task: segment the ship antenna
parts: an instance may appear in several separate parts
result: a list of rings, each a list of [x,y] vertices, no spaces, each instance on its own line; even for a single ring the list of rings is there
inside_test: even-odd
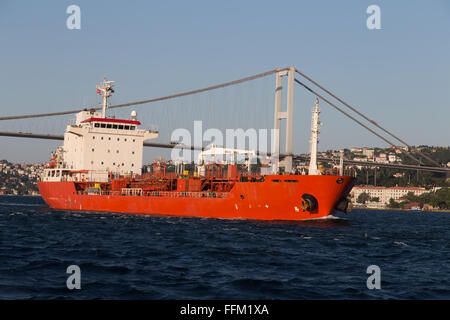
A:
[[[106,76],[105,76],[103,81],[104,82],[99,85],[96,86],[97,90],[97,93],[101,95],[102,97],[102,118],[106,118],[106,110],[108,106],[108,99],[114,91],[114,88],[113,83],[116,81],[107,81]]]

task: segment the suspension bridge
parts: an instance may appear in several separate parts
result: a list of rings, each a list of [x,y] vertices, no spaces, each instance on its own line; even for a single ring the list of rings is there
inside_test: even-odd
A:
[[[416,170],[445,173],[450,174],[450,169],[443,164],[439,163],[420,151],[416,150],[402,138],[394,134],[325,87],[295,67],[287,67],[274,69],[243,78],[199,89],[182,92],[155,98],[112,105],[108,105],[108,109],[118,110],[127,107],[160,103],[171,100],[176,101],[176,106],[164,105],[161,114],[165,114],[166,121],[174,121],[173,113],[177,113],[182,108],[190,108],[188,113],[192,116],[209,115],[202,106],[193,107],[193,101],[186,103],[180,102],[180,98],[185,97],[201,96],[207,93],[246,84],[275,75],[275,87],[270,88],[266,81],[263,93],[275,97],[272,106],[273,114],[266,107],[263,113],[260,109],[261,105],[269,103],[258,101],[259,93],[247,99],[238,102],[228,101],[228,106],[235,104],[242,109],[249,106],[254,106],[252,112],[265,114],[265,127],[270,127],[280,133],[278,138],[274,139],[271,152],[255,150],[259,155],[266,155],[277,154],[281,159],[286,172],[291,172],[294,159],[305,161],[309,161],[309,156],[304,154],[295,154],[293,150],[294,138],[294,95],[296,86],[304,89],[333,109],[351,120],[361,127],[380,139],[389,146],[403,153],[416,164],[383,163],[367,161],[342,160],[344,165],[367,167],[381,167],[408,170]],[[7,137],[55,140],[65,140],[61,134],[45,132],[28,132],[31,126],[27,125],[25,129],[20,131],[13,130],[17,120],[50,119],[54,117],[61,117],[74,114],[87,108],[80,108],[50,113],[0,116],[0,136]],[[145,142],[144,147],[172,149],[176,146],[169,141],[166,143]],[[176,144],[177,148],[192,150],[203,150],[205,146],[197,145],[184,145]],[[317,160],[324,162],[337,162],[336,158],[318,157]],[[218,103],[209,97],[204,104],[210,106]],[[284,148],[281,147],[281,133],[284,124]],[[178,119],[176,125],[189,120],[187,116]],[[10,130],[5,130],[5,123],[11,123]],[[220,96],[221,102],[231,98]],[[229,121],[249,121],[247,118]],[[103,107],[88,108],[97,111]],[[285,109],[283,103],[284,95],[286,98]],[[254,88],[250,87],[250,91],[255,92]],[[164,128],[170,130],[167,124]],[[227,116],[226,111],[222,118]],[[197,100],[194,104],[199,104]],[[171,108],[176,110],[171,112]]]

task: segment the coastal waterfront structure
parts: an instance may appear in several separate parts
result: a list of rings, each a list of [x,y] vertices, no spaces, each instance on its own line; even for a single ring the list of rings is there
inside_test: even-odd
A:
[[[410,192],[417,196],[428,192],[435,191],[437,188],[430,190],[420,187],[385,187],[363,186],[354,186],[350,194],[351,200],[353,205],[360,205],[357,201],[358,197],[363,193],[367,193],[371,199],[376,198],[380,201],[368,201],[366,204],[367,207],[378,208],[385,208],[387,204],[389,204],[391,198],[397,202],[401,201],[400,199],[407,195]]]

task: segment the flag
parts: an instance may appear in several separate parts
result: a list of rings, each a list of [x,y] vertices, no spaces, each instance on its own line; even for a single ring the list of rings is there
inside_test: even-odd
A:
[[[99,89],[97,89],[97,93],[100,94],[101,94],[101,90]]]

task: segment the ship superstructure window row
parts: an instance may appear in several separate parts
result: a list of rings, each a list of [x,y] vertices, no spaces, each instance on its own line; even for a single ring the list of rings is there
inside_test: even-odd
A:
[[[136,128],[136,126],[111,124],[99,123],[94,123],[94,127],[97,128],[118,129],[116,130],[135,130]]]

